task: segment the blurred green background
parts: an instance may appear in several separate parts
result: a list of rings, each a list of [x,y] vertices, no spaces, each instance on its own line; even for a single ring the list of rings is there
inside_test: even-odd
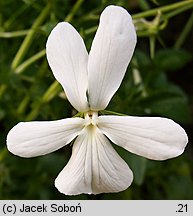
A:
[[[101,0],[92,1],[80,0],[76,1],[70,0],[0,0],[0,199],[193,199],[193,125],[192,121],[193,107],[193,42],[193,0],[180,1],[166,0]],[[98,23],[99,15],[104,8],[111,4],[120,5],[126,8],[133,17],[138,36],[138,42],[133,58],[123,82],[120,88],[106,109],[131,115],[146,116],[159,116],[168,117],[174,120],[184,127],[188,134],[190,140],[184,154],[177,158],[161,162],[148,160],[132,154],[118,147],[114,146],[119,153],[126,161],[134,172],[134,182],[127,190],[119,193],[111,194],[68,196],[59,193],[54,186],[54,180],[67,162],[71,154],[71,146],[69,145],[49,155],[30,159],[26,159],[15,156],[8,152],[6,148],[6,136],[9,130],[20,121],[39,120],[52,120],[70,117],[76,112],[66,99],[61,87],[55,80],[45,58],[45,43],[52,28],[60,21],[66,20],[72,24],[81,34],[89,51]]]

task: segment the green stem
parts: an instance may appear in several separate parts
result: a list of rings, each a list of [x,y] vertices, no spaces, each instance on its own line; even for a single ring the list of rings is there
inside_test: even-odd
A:
[[[21,102],[17,110],[17,114],[20,115],[24,113],[28,104],[30,100],[30,98],[27,94]]]
[[[45,93],[44,92],[43,99],[42,97],[44,103],[51,101],[59,92],[61,88],[60,84],[56,81],[54,81],[50,87],[49,87]],[[65,19],[66,22],[70,22],[73,18],[77,11],[80,7],[84,1],[85,0],[77,0],[77,1],[73,7],[70,13],[70,15],[69,13]]]
[[[21,73],[29,66],[36,61],[45,56],[46,52],[46,51],[44,48],[43,50],[37,53],[30,58],[28,59],[20,65],[15,69],[15,73],[19,74],[20,73]]]
[[[148,2],[143,0],[139,0],[139,4],[140,8],[144,11],[145,10],[149,10],[150,8],[150,6]]]
[[[33,63],[41,58],[45,56],[46,52],[46,51],[44,48],[43,50],[37,53],[33,56],[31,57],[21,64],[15,69],[15,73],[17,74],[21,73],[28,67]],[[9,32],[11,33],[8,32],[4,33],[6,32],[1,33],[0,31],[0,38],[1,36],[4,37],[14,37],[21,36],[27,33],[30,30],[22,30],[24,31],[13,32]],[[95,32],[98,26],[93,26],[95,27],[90,28],[86,30],[85,29],[85,34],[87,34],[87,35],[92,33]]]
[[[27,121],[32,120],[36,118],[39,112],[39,110],[44,103],[48,103],[50,101],[59,93],[61,89],[61,85],[56,81],[54,81],[44,94],[42,97],[41,103],[37,104],[35,108],[30,112],[26,119]],[[66,21],[70,22],[73,18],[77,11],[80,7],[84,0],[77,0],[76,4],[75,4],[70,13],[71,14],[68,14],[65,20]]]
[[[26,36],[24,35],[28,34],[29,30],[21,30],[21,31],[7,32],[0,32],[0,38],[10,38],[17,37]]]
[[[84,118],[84,114],[85,113],[80,112],[76,113],[73,117],[73,118],[77,117]]]
[[[192,9],[193,5],[193,3],[188,5],[187,5],[183,7],[181,7],[165,15],[166,18],[169,19],[185,11]]]
[[[38,103],[34,109],[32,109],[32,110],[27,116],[25,120],[28,121],[30,121],[36,118],[39,113],[39,110],[42,105],[42,103]]]
[[[149,39],[150,45],[150,55],[151,59],[154,59],[155,53],[155,44],[156,40],[155,39],[155,35],[150,35]]]
[[[84,32],[86,35],[96,32],[96,31],[98,27],[99,26],[96,26],[92,27],[88,29],[87,28]]]
[[[0,155],[0,162],[4,160],[6,157],[8,153],[7,148],[5,146],[2,150],[1,148]]]
[[[138,68],[138,62],[136,58],[133,58],[133,70],[132,68],[133,79],[134,85],[139,89],[137,90],[141,92],[142,96],[146,96],[147,94],[142,78],[142,77]],[[134,94],[135,90],[133,91],[131,91],[130,94],[130,99],[131,101]]]
[[[1,11],[0,12],[0,29],[3,25],[3,15]],[[3,8],[3,5],[1,1],[0,2],[0,8]]]
[[[193,22],[193,11],[192,13],[182,32],[178,38],[174,46],[176,49],[179,49],[182,45],[186,39],[186,38],[191,30],[192,30]]]
[[[3,26],[5,29],[9,29],[11,26],[12,24],[13,26],[13,22],[15,22],[19,16],[25,12],[25,10],[26,10],[28,9],[30,5],[29,4],[27,5],[25,4],[19,8],[18,7],[16,11],[15,9],[15,12],[11,15],[13,16],[10,16],[8,20],[5,21]]]
[[[108,115],[115,115],[124,116],[128,116],[125,114],[120,113],[116,112],[107,110],[104,110],[99,112],[100,113],[103,115],[107,114]]]
[[[7,87],[5,84],[2,84],[0,87],[0,98],[1,98],[5,91]]]
[[[40,67],[39,68],[37,75],[37,79],[42,78],[44,75],[48,70],[48,66],[47,59],[45,58],[42,63]]]
[[[48,4],[41,13],[36,20],[29,31],[23,42],[12,63],[12,68],[14,71],[23,59],[30,46],[32,42],[36,32],[35,29],[42,24],[45,19],[46,19],[47,15],[49,15],[50,8],[50,4]]]
[[[56,81],[55,80],[52,84],[44,94],[42,98],[42,102],[45,103],[47,103],[52,100],[55,96],[56,95],[62,90],[60,89],[62,89],[60,84]]]
[[[19,106],[17,110],[17,114],[21,115],[25,112],[27,107],[30,102],[30,98],[29,95],[26,95],[26,96],[22,101]],[[47,71],[48,67],[47,61],[45,60],[44,60],[38,71],[36,79],[38,79]],[[33,116],[39,114],[38,113],[39,106],[38,109],[36,107],[35,112],[32,112],[30,116],[29,114],[25,120],[33,120]],[[24,78],[23,75],[22,78]],[[36,113],[37,111],[37,114]]]
[[[61,89],[61,88],[60,84],[56,81],[55,80],[52,84],[47,90],[44,94],[42,98],[43,103],[46,103],[52,100],[55,96],[56,95],[58,94]],[[77,0],[77,1],[73,7],[70,13],[66,16],[65,20],[66,22],[70,22],[71,21],[78,10],[83,2],[85,1],[83,0]]]
[[[80,7],[84,1],[85,0],[77,0],[77,1],[73,7],[71,11],[67,16],[65,19],[66,22],[70,22],[73,18],[77,11]]]
[[[132,18],[135,19],[143,18],[156,15],[158,12],[159,11],[163,13],[163,12],[167,12],[181,7],[192,4],[193,2],[193,0],[187,0],[179,2],[164,6],[160,7],[150,10],[136,14],[133,15]]]
[[[45,49],[41,51],[30,58],[24,62],[15,69],[15,71],[17,74],[21,73],[29,66],[36,61],[41,58],[46,54],[46,50]],[[65,21],[68,22],[72,19],[75,14],[77,10],[83,2],[85,0],[78,0],[74,6],[70,14],[66,17]],[[0,35],[1,37],[1,33]]]
[[[101,10],[100,8],[96,8],[92,10],[89,12],[90,13],[83,15],[85,16],[80,17],[80,20],[79,18],[78,23],[84,22],[87,21],[95,20],[99,20],[100,15],[98,14],[102,11]]]

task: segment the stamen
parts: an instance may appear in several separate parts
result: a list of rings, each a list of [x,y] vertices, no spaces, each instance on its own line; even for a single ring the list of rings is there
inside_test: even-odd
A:
[[[85,126],[87,126],[91,125],[96,126],[98,122],[98,112],[88,111],[90,112],[85,113],[85,119],[86,121]]]

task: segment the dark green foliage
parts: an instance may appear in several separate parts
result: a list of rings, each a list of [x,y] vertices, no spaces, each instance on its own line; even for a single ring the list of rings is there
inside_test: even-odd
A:
[[[70,158],[71,150],[70,145],[49,155],[30,159],[20,158],[8,152],[6,146],[6,136],[9,130],[20,121],[37,120],[53,120],[74,116],[76,112],[66,99],[61,87],[57,86],[50,94],[48,90],[55,80],[50,70],[45,55],[35,61],[28,64],[21,72],[17,73],[19,66],[37,53],[45,49],[46,40],[51,30],[57,23],[66,19],[81,33],[89,51],[98,23],[99,14],[106,6],[112,4],[124,6],[133,15],[137,12],[143,10],[147,11],[160,5],[165,6],[176,1],[161,1],[157,0],[145,1],[128,1],[122,0],[116,1],[110,0],[82,1],[77,10],[73,12],[76,1],[70,0],[25,0],[21,1],[7,0],[0,0],[0,199],[193,199],[193,158],[192,135],[193,126],[192,121],[192,101],[193,87],[186,88],[187,73],[192,73],[193,48],[192,44],[187,44],[185,38],[182,48],[175,49],[175,40],[173,40],[173,46],[165,48],[157,42],[154,47],[155,57],[151,60],[149,52],[149,41],[145,38],[138,38],[138,44],[134,56],[121,86],[106,109],[135,116],[159,116],[171,118],[183,126],[187,131],[190,138],[189,146],[183,155],[177,158],[161,162],[148,160],[139,156],[134,155],[121,148],[114,146],[120,155],[128,163],[134,174],[134,182],[127,190],[119,193],[111,194],[68,196],[59,193],[54,186],[54,180]],[[4,33],[31,29],[38,17],[48,4],[50,4],[49,12],[38,26],[34,29],[35,33],[31,39],[31,43],[20,60],[14,68],[13,61],[26,35],[18,37],[5,37]],[[161,33],[176,38],[175,32],[166,26]],[[178,17],[189,20],[189,13],[178,13]],[[168,22],[179,29],[178,22],[171,18]],[[158,29],[155,35],[159,40],[161,35]],[[193,32],[189,32],[186,37],[190,40]],[[185,26],[180,26],[182,33]],[[169,44],[166,39],[162,44]],[[139,79],[135,80],[137,75]],[[163,16],[167,15],[168,11]]]

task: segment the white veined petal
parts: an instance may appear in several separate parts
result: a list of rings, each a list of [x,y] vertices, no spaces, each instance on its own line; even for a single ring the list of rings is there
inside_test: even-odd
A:
[[[107,106],[112,97],[119,87],[126,71],[128,65],[130,61],[133,54],[136,43],[136,32],[131,17],[127,11],[121,7],[117,6],[108,6],[101,14],[99,26],[92,44],[91,50],[89,54],[88,67],[88,75],[89,85],[88,89],[89,97],[89,103],[92,110],[104,110]]]
[[[72,155],[68,163],[60,173],[55,181],[55,185],[60,192],[69,195],[75,195],[83,193],[94,194],[114,192],[125,190],[131,183],[133,179],[133,175],[132,172],[126,163],[117,153],[112,146],[108,140],[96,127],[92,126],[88,126],[77,138],[73,146]]]
[[[136,154],[150,159],[159,160],[163,160],[171,158],[176,157],[183,153],[188,141],[186,133],[182,127],[170,119],[157,117],[143,117],[121,116],[100,116],[98,125],[100,129],[111,141],[120,146],[131,152]]]
[[[61,22],[53,29],[48,38],[46,46],[46,52],[48,61],[51,68],[55,77],[58,81],[63,87],[65,92],[68,99],[75,109],[79,111],[83,112],[88,110],[88,105],[87,100],[86,93],[88,86],[87,64],[88,60],[88,54],[84,44],[83,40],[79,34],[74,28],[73,26],[65,22]]]
[[[9,151],[14,154],[23,157],[33,157],[47,154],[56,150],[70,143],[81,131],[84,125],[84,120],[81,118],[70,118],[66,119],[52,121],[44,121],[40,122],[36,121],[32,122],[21,122],[12,128],[9,132],[7,136],[7,146]]]

